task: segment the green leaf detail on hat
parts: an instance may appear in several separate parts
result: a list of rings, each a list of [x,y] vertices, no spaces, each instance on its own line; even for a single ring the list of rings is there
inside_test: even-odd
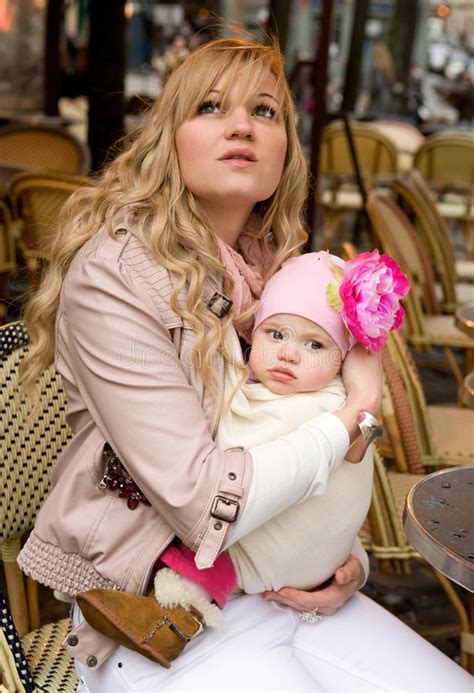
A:
[[[328,259],[328,263],[332,270],[337,280],[342,281],[344,277],[344,268],[339,265],[338,265],[332,261],[333,260]]]
[[[339,293],[339,287],[340,285],[336,282],[331,282],[327,285],[326,294],[327,300],[329,305],[337,311],[340,312],[342,307],[342,302]]]

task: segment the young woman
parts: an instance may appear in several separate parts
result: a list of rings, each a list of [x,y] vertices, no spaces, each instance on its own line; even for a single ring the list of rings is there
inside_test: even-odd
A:
[[[68,396],[68,419],[75,435],[54,469],[51,493],[18,560],[23,570],[41,582],[72,596],[96,587],[145,594],[161,554],[177,538],[193,551],[198,570],[213,570],[236,529],[247,533],[311,493],[320,460],[336,466],[361,433],[355,419],[362,410],[377,414],[381,395],[381,371],[378,359],[355,346],[344,362],[343,376],[348,395],[345,407],[334,414],[322,414],[291,434],[254,449],[219,450],[214,443],[225,377],[224,335],[235,326],[244,337],[249,331],[249,310],[265,281],[306,239],[300,214],[306,191],[306,169],[295,131],[295,116],[279,52],[273,48],[226,38],[198,49],[172,74],[131,146],[112,163],[94,187],[80,190],[71,201],[52,249],[50,268],[25,315],[34,343],[24,367],[24,385],[30,389],[41,370],[54,359]],[[326,689],[467,690],[469,676],[376,605],[359,595],[338,610],[364,582],[366,559],[361,551],[336,571],[333,585],[313,593],[289,589],[261,596],[234,596],[226,607],[226,628],[216,633],[205,631],[168,670],[95,633],[74,607],[74,628],[65,645],[76,659],[83,691]],[[338,613],[316,625],[301,623],[297,614],[317,608],[321,614]]]

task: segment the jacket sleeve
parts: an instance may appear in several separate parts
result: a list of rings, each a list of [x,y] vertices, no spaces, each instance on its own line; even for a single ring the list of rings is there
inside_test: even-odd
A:
[[[126,268],[118,262],[95,256],[73,263],[64,282],[61,307],[66,343],[64,348],[79,391],[96,425],[118,455],[134,480],[160,514],[186,544],[196,551],[201,544],[201,563],[211,565],[229,531],[236,512],[245,504],[252,477],[252,457],[240,448],[220,452],[213,441],[196,391],[187,381],[169,331],[162,323],[154,302],[135,286]]]

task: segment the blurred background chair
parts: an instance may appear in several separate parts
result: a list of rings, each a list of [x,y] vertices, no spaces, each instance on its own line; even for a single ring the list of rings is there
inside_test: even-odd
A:
[[[33,526],[35,518],[48,493],[52,466],[64,448],[71,435],[65,419],[65,398],[60,378],[52,366],[43,373],[38,382],[38,403],[33,409],[19,390],[19,369],[21,361],[28,349],[28,336],[22,323],[11,323],[0,328],[0,408],[2,427],[0,462],[2,469],[2,484],[0,490],[0,547],[11,611],[17,629],[21,636],[39,625],[36,584],[29,579],[25,588],[25,581],[16,561],[20,548],[21,537]]]
[[[360,212],[363,207],[362,196],[356,182],[356,176],[343,122],[335,121],[324,128],[321,142],[319,196],[324,215],[324,237],[320,247],[329,246],[338,234],[338,228],[346,212]],[[362,176],[367,189],[370,189],[377,185],[387,185],[397,175],[397,150],[391,139],[368,123],[351,122],[350,126],[354,141]]]
[[[16,265],[13,225],[10,209],[4,201],[0,200],[0,326],[5,321],[7,313],[7,307],[6,284],[8,276],[15,271]]]
[[[412,221],[424,245],[439,283],[437,287],[437,298],[441,301],[442,312],[453,313],[459,304],[474,301],[474,262],[464,261],[462,264],[456,261],[450,232],[446,223],[437,210],[429,188],[420,173],[414,170],[404,177],[396,179],[393,184],[394,191],[398,194],[403,204],[411,213]],[[460,281],[458,268],[468,274],[467,281]]]
[[[84,175],[89,172],[91,163],[90,151],[88,147],[65,129],[38,125],[16,124],[0,127],[0,164],[19,166],[34,169],[44,169],[69,174]]]
[[[409,219],[393,200],[372,190],[368,196],[367,211],[378,243],[383,251],[393,256],[407,274],[413,287],[404,301],[407,316],[405,327],[409,344],[417,351],[426,352],[436,347],[441,348],[461,390],[464,376],[471,368],[474,349],[474,340],[468,337],[456,327],[454,317],[450,315],[442,315],[440,305],[437,299],[433,271],[428,257]],[[463,350],[465,363],[463,372],[453,351],[457,349]]]
[[[441,131],[428,137],[417,152],[414,161],[414,168],[418,170],[436,194],[436,205],[441,215],[446,219],[461,222],[468,259],[474,259],[474,133],[470,132],[448,131]]]
[[[11,182],[8,197],[11,206],[15,227],[15,235],[29,274],[30,281],[33,288],[37,286],[40,276],[42,264],[48,260],[50,241],[55,232],[59,213],[62,207],[71,194],[81,186],[91,182],[88,178],[77,176],[61,174],[54,174],[47,171],[40,171],[28,173],[18,174]]]
[[[380,132],[391,140],[396,148],[397,152],[397,170],[399,174],[406,173],[412,169],[414,157],[417,151],[425,140],[424,136],[417,127],[408,123],[395,120],[388,120],[383,119],[379,120],[371,121],[367,124],[372,128]]]

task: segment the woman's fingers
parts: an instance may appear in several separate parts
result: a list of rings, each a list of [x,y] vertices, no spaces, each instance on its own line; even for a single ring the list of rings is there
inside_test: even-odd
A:
[[[359,588],[362,584],[364,579],[364,572],[360,560],[351,554],[344,564],[336,570],[333,582],[327,587],[310,591],[301,590],[290,587],[285,587],[278,591],[270,591],[264,592],[264,598],[274,601],[298,611],[312,611],[317,608],[319,613],[326,615],[334,614]]]

